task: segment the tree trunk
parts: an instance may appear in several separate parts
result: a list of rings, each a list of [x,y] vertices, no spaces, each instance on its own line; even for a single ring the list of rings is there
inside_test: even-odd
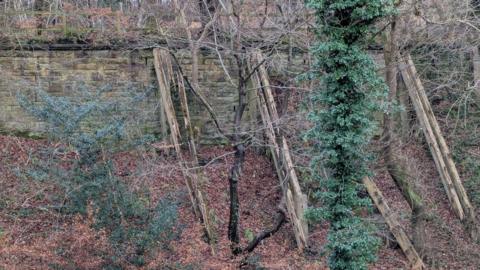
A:
[[[239,208],[238,183],[240,179],[245,155],[245,144],[242,138],[242,130],[241,125],[242,117],[246,107],[247,103],[246,97],[247,95],[246,87],[245,62],[241,55],[235,55],[239,71],[238,94],[239,98],[238,105],[235,110],[234,126],[233,143],[235,150],[235,158],[234,163],[231,169],[229,180],[230,198],[230,209],[228,233],[228,237],[231,242],[231,249],[234,254],[238,254],[242,251],[239,245],[240,240],[239,231]]]
[[[400,137],[402,141],[407,141],[410,137],[411,134],[413,134],[411,121],[412,117],[411,113],[412,109],[412,105],[409,99],[408,92],[405,85],[402,80],[401,76],[397,76],[397,99],[399,103],[403,108],[400,112],[397,119],[399,121],[397,126],[400,130]]]
[[[474,88],[477,102],[478,101],[480,101],[480,55],[479,51],[478,46],[473,46],[472,49],[473,72],[474,82]]]
[[[386,113],[384,116],[384,126],[383,135],[385,146],[385,159],[388,171],[397,186],[401,191],[404,197],[412,209],[412,226],[413,230],[412,241],[415,248],[421,256],[425,255],[425,245],[426,241],[425,230],[426,217],[424,204],[422,198],[415,190],[408,178],[410,174],[404,160],[401,155],[401,151],[398,148],[400,141],[393,131],[395,125],[392,114]],[[389,89],[389,102],[394,103],[397,96],[397,66],[396,62],[397,48],[397,38],[396,23],[394,19],[391,25],[390,39],[385,47],[387,49],[384,54],[386,69],[386,78]]]

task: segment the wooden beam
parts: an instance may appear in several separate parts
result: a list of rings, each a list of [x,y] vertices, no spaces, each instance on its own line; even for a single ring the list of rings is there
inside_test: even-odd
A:
[[[183,161],[180,145],[180,135],[179,126],[176,117],[171,96],[171,83],[173,79],[173,70],[168,52],[159,48],[155,48],[153,51],[154,61],[154,65],[159,87],[160,102],[162,109],[165,113],[166,119],[170,129],[170,135],[171,143],[174,147],[177,155]],[[201,214],[196,196],[194,181],[185,168],[181,168],[185,178],[186,184],[194,213],[197,217]]]
[[[280,177],[280,179],[285,179],[284,172],[283,174],[282,168],[279,157],[280,151],[279,146],[276,140],[275,130],[274,129],[273,124],[271,120],[266,103],[265,97],[257,92],[261,89],[261,85],[260,79],[257,72],[252,75],[252,79],[254,83],[254,87],[257,91],[255,97],[262,121],[264,125],[264,132],[267,138],[267,141],[277,173]],[[282,182],[282,189],[284,189],[284,185]]]
[[[264,96],[269,114],[270,115],[275,126],[277,126],[279,121],[279,117],[274,98],[272,92],[269,80],[268,73],[264,65],[265,64],[263,64],[258,67],[258,72],[257,72],[261,82],[262,87],[261,89]],[[262,54],[258,52],[254,54],[257,63],[261,63],[264,62]],[[278,129],[277,129],[276,128],[277,136],[279,131]]]
[[[178,158],[179,158],[189,195],[195,215],[200,218],[204,226],[206,234],[210,243],[213,244],[215,235],[214,237],[213,227],[210,221],[209,211],[202,192],[199,186],[199,178],[205,177],[195,168],[199,168],[196,146],[193,131],[191,124],[183,76],[177,73],[174,73],[170,55],[167,51],[157,48],[153,50],[155,70],[159,86],[161,104],[170,128],[170,136]],[[171,95],[171,83],[177,81],[177,88],[179,92],[181,109],[182,108],[184,124],[188,134],[188,142],[193,161],[194,170],[190,169],[182,152],[180,146],[181,137],[178,123],[176,117]],[[212,254],[214,254],[213,246],[212,248]]]
[[[362,181],[377,208],[384,218],[388,226],[408,260],[410,264],[411,269],[416,270],[426,269],[426,268],[421,258],[418,254],[407,235],[396,218],[386,202],[386,201],[381,192],[373,181],[369,177],[364,177]]]
[[[154,66],[156,74],[159,87],[159,91],[162,108],[164,110],[166,118],[170,128],[170,132],[171,142],[175,147],[176,153],[181,153],[179,144],[180,140],[180,133],[170,93],[171,89],[171,83],[173,79],[173,73],[172,66],[168,52],[159,48],[153,49],[154,62]]]
[[[263,64],[258,66],[259,63],[263,63],[262,57],[260,53],[253,53],[252,66],[256,69],[252,76],[252,78],[257,95],[257,100],[259,109],[264,127],[264,131],[267,138],[268,146],[271,152],[273,161],[282,189],[283,197],[287,207],[287,213],[292,223],[295,236],[298,248],[302,250],[307,247],[308,233],[308,225],[303,216],[307,206],[307,197],[302,192],[295,171],[286,139],[281,135],[277,125],[279,121],[279,118],[270,86],[267,72]]]
[[[404,61],[400,60],[400,64],[399,68],[401,72],[403,80],[407,88],[421,126],[435,163],[449,200],[455,213],[462,221],[465,217],[464,212],[454,185],[442,155],[440,148],[424,107],[416,88],[415,78],[410,69],[408,64]],[[400,56],[399,59],[403,59]]]
[[[283,154],[284,164],[286,172],[287,171],[286,175],[288,176],[289,182],[289,188],[287,191],[287,200],[292,201],[295,208],[294,211],[295,215],[293,219],[294,227],[296,227],[296,231],[299,231],[297,243],[300,243],[298,247],[302,250],[307,246],[308,242],[308,224],[304,217],[304,213],[308,206],[308,199],[306,195],[302,193],[290,154],[289,148],[286,139],[282,135],[282,146],[281,150]],[[290,200],[288,197],[289,193],[292,197]]]
[[[404,56],[404,62],[408,65],[407,70],[410,76],[413,80],[414,86],[425,112],[439,146],[441,154],[456,191],[464,213],[467,224],[467,228],[470,233],[472,238],[477,238],[477,223],[475,215],[475,211],[471,203],[461,180],[455,164],[448,146],[443,136],[439,125],[434,114],[429,101],[419,77],[412,59],[410,55]]]
[[[197,168],[201,167],[199,165],[193,129],[191,125],[190,115],[188,105],[183,76],[177,73],[177,85],[179,93],[181,107],[182,109],[185,129],[187,130],[188,136],[189,147],[193,162],[193,167]],[[209,213],[206,201],[205,202],[204,196],[199,186],[199,179],[204,179],[205,175],[199,170],[196,169],[191,173],[193,190],[195,193],[195,198],[198,204],[198,208],[200,212],[202,221],[203,221],[206,233],[210,243],[213,244],[214,238],[214,234],[212,225],[211,225]],[[200,181],[202,183],[205,181]]]

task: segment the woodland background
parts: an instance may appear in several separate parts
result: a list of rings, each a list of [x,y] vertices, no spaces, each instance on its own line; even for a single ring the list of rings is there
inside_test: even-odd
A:
[[[329,223],[307,216],[298,218],[308,223],[308,243],[302,250],[294,233],[296,226],[284,201],[286,190],[279,180],[268,132],[286,139],[301,189],[308,199],[309,208],[322,207],[322,200],[315,194],[324,189],[323,182],[316,180],[312,160],[321,165],[327,161],[311,153],[319,141],[305,138],[305,133],[317,125],[307,116],[319,106],[309,98],[323,84],[311,72],[317,72],[314,47],[328,38],[314,35],[318,32],[315,10],[302,1],[290,0],[255,1],[227,0],[156,0],[67,1],[59,0],[2,0],[0,4],[0,48],[3,54],[16,59],[0,63],[1,92],[0,105],[15,101],[22,110],[41,124],[33,135],[29,126],[4,128],[0,125],[0,269],[327,269],[331,252],[327,247]],[[389,88],[389,93],[375,100],[385,108],[374,113],[377,126],[365,152],[371,159],[367,168],[391,211],[388,216],[396,217],[427,269],[477,269],[480,262],[480,246],[475,236],[480,204],[480,141],[479,137],[480,65],[480,1],[410,0],[393,2],[396,12],[374,21],[375,30],[363,47],[377,62],[377,73]],[[11,71],[29,55],[36,52],[118,52],[121,57],[141,51],[150,52],[162,47],[162,67],[172,66],[172,72],[151,66],[151,81],[134,85],[114,74],[105,77],[103,88],[68,77],[73,86],[56,93],[46,86],[48,77],[35,71],[25,80],[20,73],[12,80]],[[425,130],[402,74],[403,59],[397,53],[411,57],[473,209],[472,224],[461,221],[443,186]],[[375,234],[381,242],[376,261],[369,265],[370,269],[411,269],[412,265],[384,218],[373,203],[370,207],[356,209],[355,214],[375,227]],[[165,114],[157,71],[166,71],[165,89],[172,88],[173,104],[178,119],[180,146],[171,141],[172,126],[164,115],[156,132],[139,128],[151,114]],[[269,124],[263,120],[255,93],[267,84],[261,81],[260,66],[266,69],[279,117]],[[208,64],[203,61],[205,54],[214,59],[222,84],[208,84]],[[229,93],[223,107],[209,106],[218,91]],[[180,89],[183,85],[193,122],[188,126]],[[198,189],[207,208],[192,209],[192,200],[198,202]],[[52,70],[50,63],[37,60],[41,70]],[[209,132],[215,134],[214,143],[200,139]],[[198,174],[198,185],[189,186],[188,179],[194,179]],[[112,89],[123,89],[118,97],[112,94]],[[370,195],[364,190],[359,196],[367,199]]]

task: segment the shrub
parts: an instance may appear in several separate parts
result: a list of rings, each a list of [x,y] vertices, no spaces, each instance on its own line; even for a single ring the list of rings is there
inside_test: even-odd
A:
[[[109,232],[109,238],[116,252],[115,257],[110,259],[118,263],[127,260],[130,264],[144,265],[144,256],[148,249],[158,244],[165,248],[176,233],[175,229],[178,217],[176,200],[171,197],[162,198],[154,207],[150,206],[149,192],[132,191],[126,183],[116,175],[113,158],[117,153],[133,150],[151,141],[153,137],[132,132],[128,127],[135,127],[134,120],[142,115],[136,110],[136,105],[150,93],[122,97],[123,101],[106,99],[105,95],[111,90],[110,86],[94,91],[81,84],[76,91],[79,95],[75,97],[54,97],[39,89],[35,89],[33,93],[37,100],[32,99],[32,95],[18,94],[19,104],[29,113],[47,123],[47,131],[50,140],[61,143],[62,147],[52,147],[42,150],[34,161],[35,167],[27,170],[29,176],[37,180],[54,181],[61,188],[64,196],[58,209],[66,214],[86,214],[90,211],[94,216],[94,227]],[[134,89],[128,89],[130,93],[139,92]],[[65,155],[72,158],[65,159]]]

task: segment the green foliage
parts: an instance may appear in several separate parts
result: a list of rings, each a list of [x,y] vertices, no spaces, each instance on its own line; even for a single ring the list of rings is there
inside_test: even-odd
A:
[[[247,228],[248,229],[245,229],[244,233],[245,237],[248,241],[249,242],[253,241],[253,240],[255,237],[254,233],[251,229]]]
[[[67,214],[93,214],[96,228],[105,229],[110,235],[110,239],[116,253],[112,261],[122,261],[126,259],[133,265],[144,265],[144,255],[149,248],[160,245],[164,248],[176,234],[175,227],[178,218],[177,203],[173,198],[163,198],[155,205],[151,207],[148,192],[132,191],[126,183],[116,175],[113,158],[117,153],[135,149],[151,141],[153,137],[129,132],[129,122],[141,117],[140,113],[135,111],[136,106],[147,94],[141,94],[136,96],[124,97],[123,102],[113,101],[105,97],[112,88],[108,87],[94,91],[81,85],[76,89],[77,96],[72,98],[50,96],[39,88],[30,96],[18,94],[19,104],[34,116],[47,123],[49,138],[55,142],[59,142],[63,145],[40,150],[39,157],[33,157],[32,162],[36,167],[26,172],[29,177],[41,181],[54,181],[63,190],[65,199],[61,197],[60,210]],[[59,152],[64,154],[75,153],[75,157],[67,160],[58,157]],[[136,93],[135,89],[130,89],[124,93]]]
[[[472,201],[475,205],[476,209],[480,207],[480,163],[477,159],[469,158],[465,160],[466,165],[465,168],[468,168],[468,172],[470,176],[465,182],[466,188]]]
[[[63,42],[67,42],[80,43],[85,42],[89,32],[89,30],[77,29],[79,28],[71,27],[65,27],[63,32],[64,36],[62,40]]]
[[[480,160],[477,158],[475,158],[475,154],[470,153],[469,150],[472,146],[467,144],[466,142],[470,142],[472,140],[461,138],[455,144],[454,148],[453,156],[456,163],[461,166],[465,187],[470,199],[476,208],[480,208]],[[464,137],[474,136],[475,135],[466,134],[468,135]],[[473,138],[475,137],[468,137]]]
[[[391,0],[308,0],[308,5],[315,10],[318,25],[317,34],[319,42],[311,50],[317,61],[311,77],[320,79],[322,85],[313,91],[310,100],[311,109],[308,116],[313,125],[306,137],[314,142],[312,169],[312,178],[321,182],[316,192],[324,207],[308,210],[307,217],[314,221],[326,219],[330,222],[330,227],[328,248],[331,252],[329,260],[329,269],[367,269],[367,264],[374,260],[379,241],[373,234],[373,228],[354,213],[372,204],[368,198],[362,198],[358,195],[363,189],[360,180],[368,174],[367,166],[368,156],[365,149],[375,129],[375,124],[372,118],[372,112],[380,108],[376,101],[387,95],[386,86],[376,73],[376,66],[367,53],[365,48],[375,21],[395,11]],[[323,165],[328,169],[330,176],[327,180],[321,175]]]

